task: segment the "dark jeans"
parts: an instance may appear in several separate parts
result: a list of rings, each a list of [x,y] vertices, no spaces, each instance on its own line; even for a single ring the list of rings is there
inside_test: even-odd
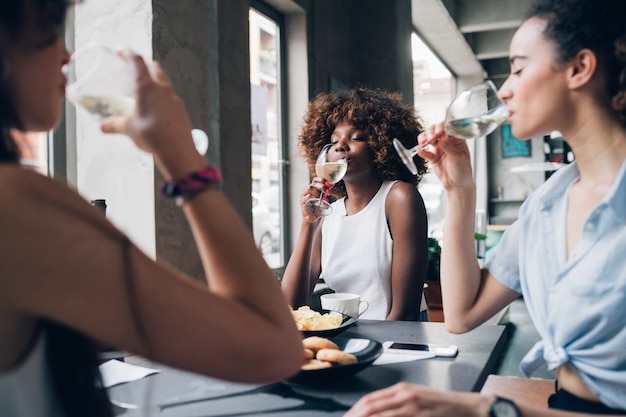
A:
[[[572,394],[562,389],[559,389],[548,398],[548,404],[550,408],[575,412],[583,412],[604,415],[616,414],[619,415],[626,415],[626,410],[622,410],[610,408],[599,402],[583,399]]]

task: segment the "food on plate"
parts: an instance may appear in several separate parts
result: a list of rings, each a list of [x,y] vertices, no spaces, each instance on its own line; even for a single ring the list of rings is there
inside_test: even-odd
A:
[[[323,361],[334,363],[343,364],[349,364],[357,362],[357,358],[353,355],[349,353],[340,350],[330,349],[320,349],[316,354],[316,359]]]
[[[309,349],[316,352],[322,349],[332,349],[339,350],[338,346],[332,341],[326,338],[321,337],[317,336],[309,336],[311,337],[304,338],[302,343],[305,349]]]
[[[357,358],[351,354],[340,350],[334,342],[326,338],[314,336],[303,339],[303,345],[305,352],[306,359],[301,367],[302,370],[315,370],[328,368],[336,364],[343,365],[357,363]]]
[[[302,306],[295,310],[291,310],[298,329],[302,331],[309,331],[328,330],[337,328],[342,324],[343,318],[342,314],[335,312],[331,312],[323,314],[313,310],[311,310],[309,306]]]

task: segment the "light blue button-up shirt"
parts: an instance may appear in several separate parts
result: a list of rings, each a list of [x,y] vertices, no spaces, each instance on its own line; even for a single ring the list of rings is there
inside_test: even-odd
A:
[[[569,188],[580,178],[576,162],[553,173],[548,181],[533,193],[521,207],[518,220],[504,233],[500,242],[489,255],[485,265],[494,276],[507,287],[522,294],[532,320],[542,339],[523,358],[520,368],[528,376],[545,361],[551,370],[566,363],[576,371],[587,385],[606,406],[626,410],[626,162],[623,166],[612,188],[601,202],[590,213],[584,224],[582,234],[569,258],[566,252],[566,217]]]

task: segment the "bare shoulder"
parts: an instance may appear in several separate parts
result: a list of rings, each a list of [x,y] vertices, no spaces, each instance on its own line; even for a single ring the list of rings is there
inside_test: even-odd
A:
[[[396,181],[393,185],[387,196],[386,203],[387,207],[390,208],[397,206],[414,209],[424,205],[422,197],[415,185],[401,181]]]
[[[425,205],[423,199],[416,186],[407,182],[397,181],[392,187],[388,194],[385,205],[386,212],[390,230],[395,231],[393,235],[410,230],[420,230],[427,226],[427,217]]]
[[[59,181],[18,166],[0,165],[0,219],[4,224],[8,222],[19,224],[21,220],[35,223],[52,221],[61,217],[70,219],[73,215],[81,214],[97,222],[106,223],[100,214],[93,210],[82,196],[72,189]]]
[[[0,234],[0,251],[3,257],[3,274],[0,274],[0,281],[9,280],[12,284],[11,288],[20,285],[35,284],[40,278],[63,274],[70,275],[70,269],[77,258],[89,259],[106,241],[102,236],[109,235],[109,242],[122,235],[102,214],[88,204],[84,198],[63,183],[17,166],[0,166],[0,226],[3,230]],[[19,275],[22,279],[14,280]]]
[[[8,165],[0,165],[0,195],[2,195],[2,200],[0,204],[4,203],[13,206],[15,202],[40,202],[52,197],[54,201],[58,200],[77,199],[84,201],[76,192],[61,182],[27,169],[18,166]]]

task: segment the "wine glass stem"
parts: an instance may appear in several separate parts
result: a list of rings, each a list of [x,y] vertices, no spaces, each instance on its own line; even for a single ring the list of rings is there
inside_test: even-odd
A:
[[[325,193],[325,189],[323,189],[320,195],[318,200],[318,204],[317,205],[321,207],[322,205],[323,198]]]

